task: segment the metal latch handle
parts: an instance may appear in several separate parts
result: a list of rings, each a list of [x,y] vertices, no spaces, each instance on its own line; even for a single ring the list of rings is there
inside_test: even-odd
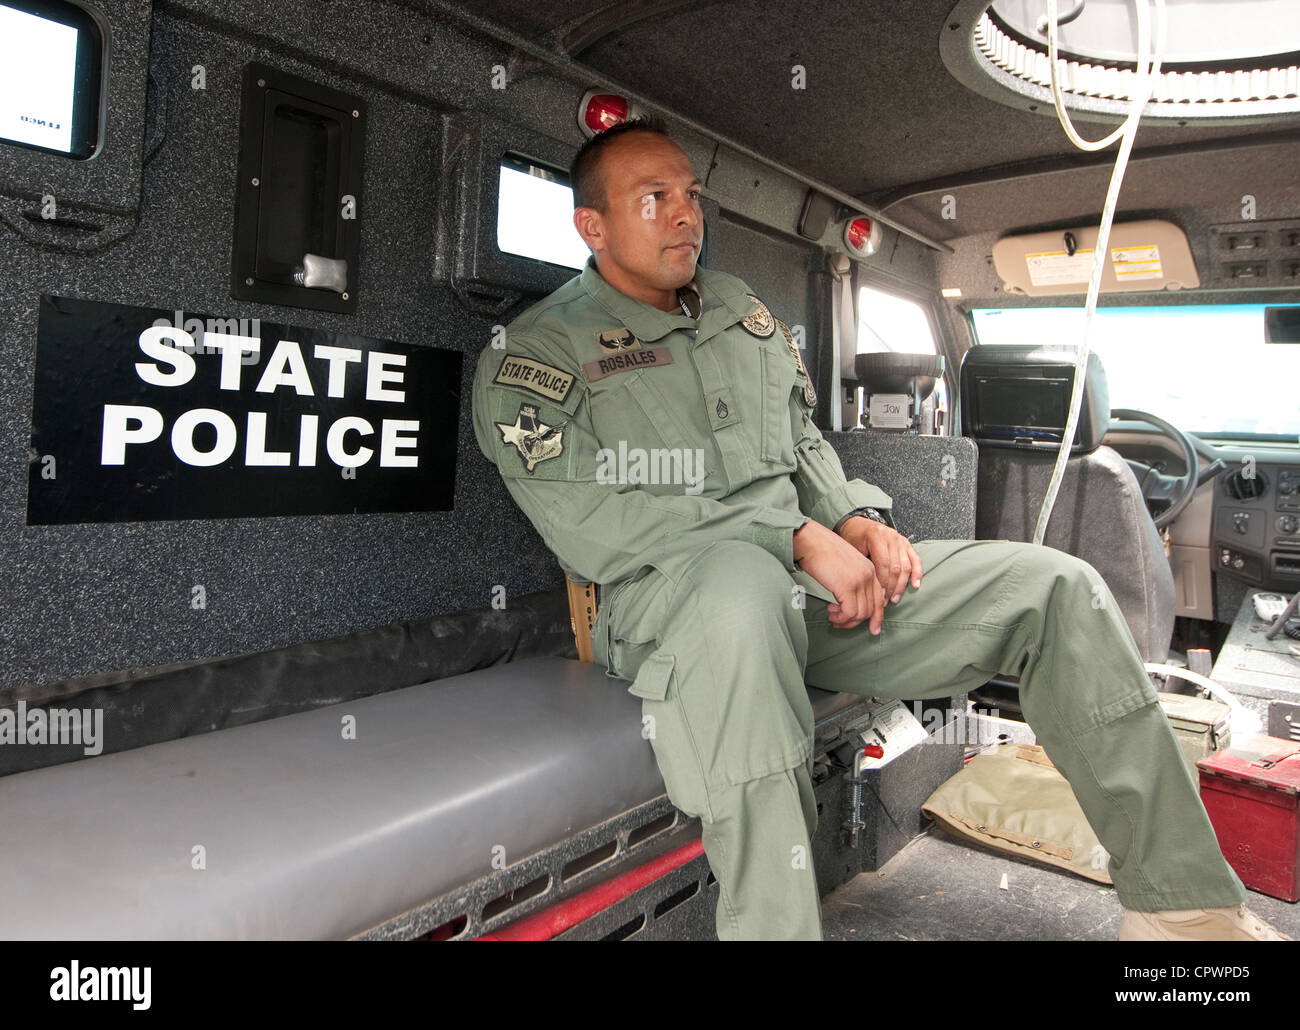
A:
[[[296,284],[311,288],[327,289],[342,294],[347,290],[347,261],[343,259],[333,259],[313,254],[304,254],[302,265],[295,271],[293,277]]]

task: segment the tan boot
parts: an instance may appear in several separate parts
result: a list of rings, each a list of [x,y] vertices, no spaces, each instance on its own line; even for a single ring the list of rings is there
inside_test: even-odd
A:
[[[1153,912],[1127,910],[1118,933],[1118,941],[1242,940],[1291,941],[1291,937],[1280,933],[1248,909],[1244,904],[1234,906],[1188,910],[1169,910]]]

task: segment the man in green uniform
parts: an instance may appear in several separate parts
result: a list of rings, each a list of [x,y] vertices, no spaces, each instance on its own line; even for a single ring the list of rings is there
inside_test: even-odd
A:
[[[891,497],[861,480],[846,481],[839,459],[811,419],[815,396],[792,334],[738,278],[696,266],[703,231],[699,181],[689,159],[653,122],[611,129],[583,146],[574,162],[575,226],[594,254],[581,274],[513,321],[501,348],[487,347],[477,363],[472,415],[478,445],[571,579],[601,584],[593,645],[596,658],[642,699],[644,722],[672,803],[702,820],[704,849],[721,888],[715,924],[720,939],[821,939],[820,905],[809,840],[818,820],[810,776],[813,717],[804,684],[880,697],[943,697],[976,687],[999,671],[1020,675],[1022,707],[1046,752],[1070,783],[1110,859],[1110,873],[1127,914],[1121,936],[1258,937],[1240,881],[1227,865],[1119,607],[1091,565],[1055,549],[1008,541],[908,540],[891,527]]]

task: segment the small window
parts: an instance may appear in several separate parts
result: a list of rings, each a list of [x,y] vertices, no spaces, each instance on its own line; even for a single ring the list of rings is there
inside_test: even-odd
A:
[[[918,303],[865,285],[858,292],[858,312],[857,353],[889,352],[915,354],[937,354],[938,350],[932,328],[924,308]],[[944,379],[937,381],[932,403],[940,410],[947,410],[947,388]]]
[[[88,158],[95,152],[100,136],[100,85],[103,62],[103,34],[89,12],[62,0],[20,0],[0,5],[0,141],[80,159]]]
[[[573,198],[566,174],[545,167],[517,155],[507,154],[501,162],[497,233],[498,248],[503,252],[531,258],[574,269],[582,269],[591,252],[573,227]]]
[[[857,353],[885,352],[937,354],[934,337],[924,309],[916,302],[869,287],[862,287],[859,292],[859,318],[857,340]]]

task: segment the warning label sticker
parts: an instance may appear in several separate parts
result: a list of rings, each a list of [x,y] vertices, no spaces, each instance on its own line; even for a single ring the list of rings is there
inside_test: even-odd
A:
[[[1094,254],[1092,249],[1079,249],[1071,256],[1064,251],[1035,253],[1026,254],[1026,258],[1030,280],[1033,286],[1057,285],[1071,283],[1087,283],[1090,278]]]
[[[1117,278],[1120,282],[1150,279],[1158,279],[1163,277],[1162,267],[1158,247],[1154,245],[1146,245],[1111,249],[1111,256]]]

